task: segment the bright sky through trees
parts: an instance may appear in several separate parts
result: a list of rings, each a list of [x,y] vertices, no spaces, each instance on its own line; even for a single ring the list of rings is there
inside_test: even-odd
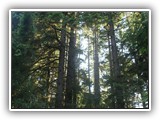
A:
[[[31,12],[11,11],[11,40],[12,50],[11,54],[12,60],[11,75],[11,108],[14,109],[134,109],[136,108],[149,109],[149,63],[149,15],[149,11],[134,11],[130,12],[124,11],[106,11],[68,12],[70,11],[56,12]]]

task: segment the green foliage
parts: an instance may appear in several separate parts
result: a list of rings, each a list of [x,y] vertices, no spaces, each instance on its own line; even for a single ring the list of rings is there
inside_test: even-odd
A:
[[[148,63],[149,57],[148,53],[149,49],[149,34],[148,20],[149,12],[12,12],[11,20],[12,28],[11,30],[12,34],[11,38],[12,50],[12,67],[11,71],[12,75],[11,86],[11,108],[16,109],[30,109],[55,108],[55,102],[57,91],[58,81],[57,83],[60,54],[60,48],[65,48],[64,70],[63,91],[63,108],[65,104],[66,84],[68,69],[69,48],[73,50],[70,46],[71,34],[74,35],[76,46],[71,57],[75,59],[75,68],[70,72],[74,72],[75,84],[70,88],[73,94],[71,98],[75,103],[77,108],[95,108],[94,81],[94,49],[95,31],[97,36],[99,64],[98,67],[99,71],[100,99],[99,108],[117,108],[113,105],[117,103],[115,98],[122,95],[125,108],[135,108],[134,104],[135,100],[135,93],[140,93],[142,98],[138,101],[144,103],[144,108],[148,108],[149,82],[149,67]],[[109,15],[112,15],[112,19],[114,26],[115,37],[117,50],[118,64],[120,67],[118,79],[117,81],[114,76],[115,75],[114,66],[109,64],[113,62],[113,56],[112,52],[113,48],[112,43],[110,47],[108,42],[111,38],[109,28],[109,21],[110,23]],[[66,36],[65,44],[61,42],[62,31],[66,32]],[[118,96],[116,92],[117,89],[122,90]],[[88,66],[88,54],[89,56],[90,66]],[[63,25],[67,25],[65,29],[62,28]],[[89,93],[89,88],[91,89],[91,93]]]

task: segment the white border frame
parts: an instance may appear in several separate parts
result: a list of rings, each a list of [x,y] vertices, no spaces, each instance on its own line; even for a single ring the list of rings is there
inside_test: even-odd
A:
[[[150,111],[151,109],[151,10],[149,9],[10,9],[9,12],[9,110],[12,111]],[[141,108],[129,109],[12,109],[11,106],[11,46],[12,48],[11,43],[11,12],[13,11],[30,12],[53,12],[57,11],[61,12],[66,11],[79,11],[92,12],[111,11],[123,12],[134,11],[132,12],[141,11],[148,11],[149,13],[149,44],[149,108],[145,109]]]

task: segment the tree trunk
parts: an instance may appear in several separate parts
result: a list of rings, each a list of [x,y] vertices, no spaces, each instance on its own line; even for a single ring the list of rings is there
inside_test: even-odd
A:
[[[110,80],[111,90],[111,94],[112,96],[111,97],[112,101],[111,108],[115,108],[115,100],[116,102],[115,97],[115,91],[113,77],[113,63],[112,59],[113,59],[112,55],[111,46],[109,35],[108,33],[107,37],[108,35],[108,40],[109,54],[109,58],[110,72]]]
[[[123,95],[123,90],[121,86],[120,71],[120,70],[117,54],[117,50],[115,38],[114,26],[112,18],[112,13],[110,13],[108,17],[109,17],[109,19],[110,33],[111,39],[112,51],[113,59],[113,63],[114,77],[113,76],[115,83],[116,81],[115,88],[116,104],[116,108],[122,108],[120,109],[124,108]]]
[[[91,87],[90,84],[91,86],[90,75],[90,47],[89,43],[90,45],[89,41],[90,43],[90,38],[88,36],[88,83],[89,97],[89,108],[91,108]]]
[[[94,42],[94,92],[95,104],[95,108],[99,108],[100,97],[100,93],[99,78],[99,64],[98,49],[98,45],[97,32],[95,28],[94,33],[94,37],[95,35]]]
[[[64,66],[65,52],[65,47],[66,33],[65,28],[66,30],[66,23],[65,25],[63,21],[62,25],[61,38],[61,45],[60,49],[59,62],[58,73],[57,86],[56,101],[55,107],[58,108],[63,108],[63,89],[64,75]]]
[[[73,92],[72,90],[73,94],[73,103],[72,101],[73,105],[73,108],[76,108],[77,106],[77,85],[78,83],[76,74],[77,68],[76,63],[76,59],[78,56],[76,55],[79,55],[75,52],[76,48],[75,50],[76,46],[76,30],[73,29],[73,31],[75,31],[74,35],[73,33],[74,48],[74,57],[73,61],[74,65],[73,80],[73,87],[72,85]]]
[[[76,44],[75,40],[74,29],[75,28],[71,27],[71,33],[69,45],[68,60],[68,67],[67,72],[66,87],[65,102],[65,108],[73,108],[73,92],[76,92],[74,91],[73,91],[73,87],[76,87],[74,86],[73,85],[74,81],[75,83],[75,76],[76,78],[75,73],[75,42]]]

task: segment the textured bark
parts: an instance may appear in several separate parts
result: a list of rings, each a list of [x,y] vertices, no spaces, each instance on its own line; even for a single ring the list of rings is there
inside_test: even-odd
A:
[[[89,48],[90,48],[89,44],[89,40],[90,38],[88,36],[88,77],[89,83],[88,87],[89,91],[89,94],[91,94],[90,81],[90,53]]]
[[[73,91],[75,86],[72,85],[75,83],[76,76],[75,75],[75,45],[76,41],[75,40],[74,29],[75,28],[71,27],[71,33],[69,45],[68,60],[68,65],[67,74],[66,87],[65,102],[65,108],[73,108],[73,92],[75,91]]]
[[[78,87],[77,83],[78,85],[77,81],[78,83],[76,76],[77,78],[76,73],[77,68],[76,63],[76,58],[78,57],[76,51],[75,53],[76,43],[76,31],[75,29],[75,34],[73,34],[74,48],[74,57],[73,61],[74,65],[73,80],[73,87],[72,85],[73,93],[73,108],[76,108],[77,106],[77,85]],[[73,30],[74,30],[74,29],[73,28]]]
[[[113,57],[112,56],[111,45],[109,37],[109,33],[107,36],[108,36],[108,40],[109,54],[109,58],[110,72],[110,77],[111,83],[110,81],[111,88],[112,98],[111,96],[112,102],[111,108],[115,108],[115,100],[116,102],[115,97],[115,89],[114,91],[115,87],[114,89],[113,75],[113,60],[112,62]]]
[[[120,70],[117,54],[117,47],[116,45],[115,34],[113,20],[112,21],[113,17],[112,19],[112,13],[111,13],[108,15],[109,19],[110,33],[111,39],[112,51],[113,59],[113,63],[114,77],[113,78],[116,84],[115,86],[115,90],[116,104],[116,108],[124,108],[123,95],[123,90],[121,86],[120,71]]]
[[[99,64],[98,49],[98,42],[96,30],[95,28],[94,33],[95,38],[94,41],[94,89],[95,103],[95,108],[99,108],[100,97],[100,93],[99,78]]]
[[[91,86],[90,73],[90,38],[88,36],[88,85],[89,99],[89,108],[91,108]]]
[[[65,28],[66,30],[66,24],[62,23],[61,39],[61,45],[60,49],[59,62],[58,73],[57,86],[56,101],[55,107],[58,108],[63,108],[63,89],[64,75],[64,66],[65,52],[65,47],[66,33]]]

